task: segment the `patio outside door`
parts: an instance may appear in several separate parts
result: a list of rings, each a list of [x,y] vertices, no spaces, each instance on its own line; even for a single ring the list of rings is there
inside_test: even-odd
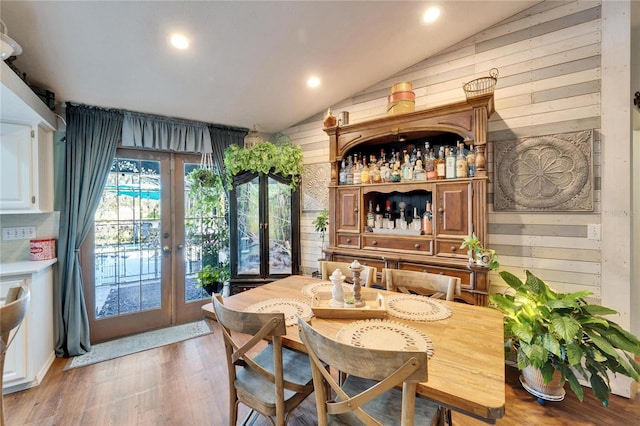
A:
[[[201,269],[202,251],[190,227],[190,238],[186,238],[185,223],[194,223],[184,218],[188,215],[188,184],[185,176],[200,165],[200,155],[177,154],[142,150],[118,149],[95,217],[94,226],[82,247],[82,264],[84,285],[92,342],[98,342],[122,336],[195,320],[202,317],[201,306],[210,300],[210,296],[200,288],[196,288],[196,275]]]

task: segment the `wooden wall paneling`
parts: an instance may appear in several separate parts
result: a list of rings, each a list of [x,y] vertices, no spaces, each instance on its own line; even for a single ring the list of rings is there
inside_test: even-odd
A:
[[[600,128],[600,54],[601,22],[599,1],[543,2],[476,35],[432,57],[415,64],[332,106],[336,113],[342,110],[349,110],[351,123],[384,116],[390,87],[397,81],[412,81],[417,96],[416,108],[428,108],[465,99],[461,83],[486,75],[491,67],[498,67],[500,74],[494,97],[496,110],[488,124],[488,141],[494,141],[583,130]],[[599,264],[600,242],[586,239],[587,224],[600,222],[599,180],[601,160],[594,135],[594,212],[587,214],[558,214],[496,213],[489,209],[488,244],[506,248],[505,256],[501,256],[502,268],[523,276],[523,265],[529,265],[540,275],[566,288],[599,286]],[[295,143],[299,140],[304,152],[306,165],[328,160],[328,141],[322,129],[322,115],[318,114],[286,131]],[[493,155],[490,143],[486,154],[489,183],[487,196],[489,203],[493,203]],[[501,278],[492,272],[489,277],[492,285],[500,286]],[[580,270],[584,264],[590,265],[588,274]],[[316,242],[310,233],[310,249]]]

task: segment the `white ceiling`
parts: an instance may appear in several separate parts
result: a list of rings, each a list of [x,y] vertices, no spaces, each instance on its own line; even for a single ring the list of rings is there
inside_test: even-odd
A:
[[[368,87],[539,2],[522,0],[508,1],[295,1],[289,2],[257,1],[19,1],[1,0],[0,16],[8,28],[9,36],[22,45],[23,52],[14,63],[27,77],[27,82],[54,91],[57,101],[82,103],[242,127],[256,125],[259,131],[269,133],[287,128]],[[182,31],[192,40],[188,51],[178,51],[168,46],[167,35],[173,31]],[[435,2],[442,8],[441,19],[428,26],[420,23],[421,13]],[[321,86],[313,90],[306,87],[306,80],[313,73],[321,78]]]

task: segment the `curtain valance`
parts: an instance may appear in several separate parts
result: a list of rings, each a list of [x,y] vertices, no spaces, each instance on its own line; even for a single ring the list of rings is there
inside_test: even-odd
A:
[[[212,143],[210,134],[207,124],[191,121],[130,112],[125,111],[122,132],[122,146],[170,151],[208,153],[212,153]]]

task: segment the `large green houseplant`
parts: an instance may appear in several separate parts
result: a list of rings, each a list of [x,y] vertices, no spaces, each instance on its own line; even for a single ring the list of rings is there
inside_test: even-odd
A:
[[[224,162],[227,175],[227,184],[230,189],[234,176],[241,172],[249,171],[264,175],[272,171],[277,174],[291,178],[291,188],[295,189],[304,170],[302,163],[303,159],[303,155],[300,146],[284,143],[279,145],[269,142],[261,142],[249,148],[242,147],[237,145],[231,145],[225,151]]]
[[[527,270],[525,283],[509,272],[503,271],[499,275],[514,290],[513,294],[497,294],[490,296],[491,303],[504,314],[504,329],[507,350],[516,350],[518,368],[522,370],[529,366],[539,369],[546,383],[550,383],[555,370],[561,374],[560,384],[568,383],[581,402],[583,398],[583,390],[575,373],[590,381],[594,394],[607,407],[611,390],[607,372],[623,374],[637,381],[640,373],[640,367],[629,353],[640,354],[640,340],[604,316],[618,314],[615,310],[586,302],[585,298],[593,294],[589,290],[568,294],[558,293],[550,289],[546,283]]]

